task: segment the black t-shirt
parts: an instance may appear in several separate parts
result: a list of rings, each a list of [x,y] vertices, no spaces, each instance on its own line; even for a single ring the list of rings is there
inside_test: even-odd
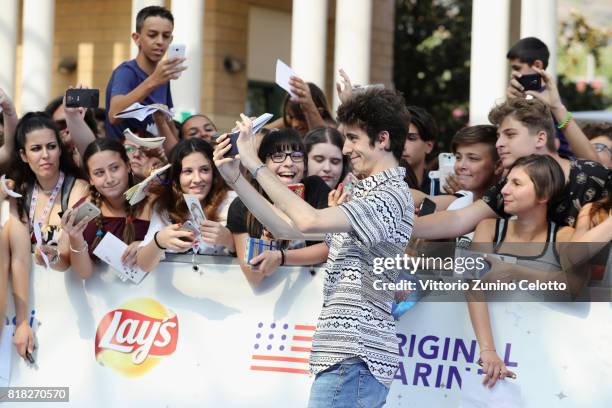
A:
[[[560,196],[549,206],[548,219],[560,225],[566,225],[574,227],[579,211],[585,203],[596,201],[606,197],[612,189],[612,170],[594,161],[577,159],[570,161],[570,169],[569,180]],[[509,218],[508,214],[504,212],[502,190],[507,180],[502,180],[485,192],[482,198],[500,217]]]
[[[330,189],[328,185],[318,176],[309,176],[302,180],[304,187],[304,198],[312,207],[320,209],[328,207],[328,196]],[[242,202],[238,196],[229,207],[226,227],[234,234],[244,233],[248,233],[247,218],[247,208]]]

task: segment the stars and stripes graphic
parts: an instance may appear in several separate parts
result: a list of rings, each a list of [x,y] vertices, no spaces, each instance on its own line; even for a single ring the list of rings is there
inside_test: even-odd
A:
[[[256,328],[250,370],[298,374],[310,374],[309,365],[309,356],[312,344],[312,337],[316,328],[314,325],[281,323],[272,322],[268,323],[259,322]]]

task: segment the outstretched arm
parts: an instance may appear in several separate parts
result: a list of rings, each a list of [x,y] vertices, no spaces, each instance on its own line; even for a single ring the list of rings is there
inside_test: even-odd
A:
[[[15,109],[13,103],[3,90],[0,87],[0,107],[2,108],[2,112],[4,123],[3,127],[4,131],[4,143],[0,148],[0,165],[7,163],[10,159],[14,149],[15,130],[18,122],[18,117]]]

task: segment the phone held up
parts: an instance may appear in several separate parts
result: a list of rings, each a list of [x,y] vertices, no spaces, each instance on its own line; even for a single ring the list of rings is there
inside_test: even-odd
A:
[[[76,108],[80,107],[87,108],[99,108],[99,89],[67,89],[65,97],[65,103],[66,107],[71,108]]]
[[[529,90],[533,90],[537,91],[541,89],[541,85],[542,79],[541,75],[536,73],[537,74],[530,74],[522,75],[519,79],[518,77],[518,82],[522,85],[525,91]]]

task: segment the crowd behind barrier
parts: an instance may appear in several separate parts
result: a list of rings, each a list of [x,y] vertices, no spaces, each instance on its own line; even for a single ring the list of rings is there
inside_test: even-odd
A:
[[[294,75],[276,81],[288,91],[281,118],[237,116],[236,128],[221,133],[208,116],[198,113],[180,122],[173,121],[171,84],[189,65],[177,44],[169,50],[175,21],[167,8],[152,6],[139,11],[132,39],[138,47],[138,56],[117,66],[108,82],[104,110],[97,107],[98,91],[76,86],[49,103],[43,112],[25,112],[20,119],[9,96],[0,88],[3,144],[0,148],[0,219],[0,316],[7,314],[3,342],[1,368],[11,368],[10,385],[52,384],[64,379],[74,401],[114,404],[127,398],[134,404],[243,406],[247,402],[271,407],[281,401],[314,408],[334,405],[331,390],[338,389],[342,403],[400,407],[403,398],[438,406],[457,406],[462,375],[473,374],[480,359],[484,382],[494,390],[474,398],[523,398],[526,406],[540,406],[568,398],[574,406],[604,404],[611,394],[595,386],[603,380],[609,361],[592,359],[590,350],[610,348],[591,334],[604,329],[611,312],[605,302],[487,303],[475,293],[462,294],[460,303],[430,301],[432,296],[417,290],[379,290],[376,285],[392,286],[401,278],[400,267],[380,266],[406,253],[416,260],[429,241],[445,239],[453,242],[451,258],[466,249],[490,255],[483,264],[482,282],[564,285],[564,299],[610,301],[610,244],[612,237],[612,128],[608,122],[580,128],[564,104],[548,68],[548,47],[535,37],[521,39],[506,54],[511,70],[506,99],[490,109],[489,124],[471,124],[453,136],[449,152],[438,152],[439,131],[433,116],[421,107],[412,106],[398,92],[350,82],[350,67],[340,71],[338,111],[332,112],[321,88]],[[146,389],[160,389],[174,383],[162,401]],[[338,371],[350,373],[347,384],[336,384]],[[560,358],[556,350],[575,350],[580,343],[580,352]],[[351,391],[359,384],[368,388],[367,397]],[[482,392],[465,385],[462,396]],[[572,384],[569,367],[583,380]],[[445,343],[423,349],[426,340]],[[189,377],[176,385],[177,373]],[[540,363],[546,349],[551,359]],[[247,383],[239,394],[232,388]],[[93,354],[92,359],[73,358]]]

